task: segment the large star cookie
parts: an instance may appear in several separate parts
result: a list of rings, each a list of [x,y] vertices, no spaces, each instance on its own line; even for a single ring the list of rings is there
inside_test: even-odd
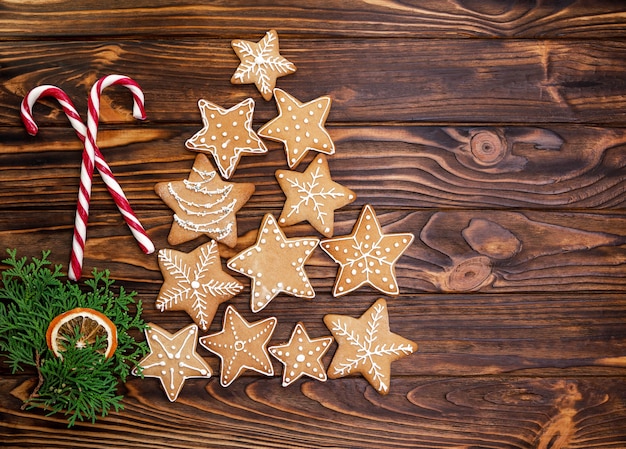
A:
[[[243,290],[243,285],[222,270],[221,261],[218,251],[217,243],[213,240],[188,253],[167,249],[161,249],[158,254],[158,261],[164,280],[156,301],[156,306],[160,311],[173,310],[182,310],[188,313],[198,326],[207,331],[216,313],[218,306]]]
[[[223,181],[212,167],[207,157],[200,153],[196,158],[188,179],[179,181],[157,183],[154,190],[170,208],[175,212],[174,219],[168,240],[171,245],[175,245],[192,240],[204,234],[230,247],[235,247],[237,239],[236,213],[248,200],[255,190],[254,183],[234,183]]]
[[[169,400],[175,402],[187,378],[208,378],[212,375],[208,363],[198,355],[196,351],[198,331],[198,327],[193,324],[189,325],[173,334],[150,322],[149,327],[144,333],[151,352],[139,362],[143,376],[159,378]],[[138,370],[134,367],[133,374],[138,375]]]
[[[334,211],[356,200],[356,194],[351,190],[332,180],[328,164],[325,155],[320,155],[312,162],[303,173],[287,170],[276,170],[276,177],[282,190],[286,196],[286,200],[278,222],[283,226],[289,226],[306,220],[318,231],[326,237],[332,237],[334,226]]]
[[[186,147],[193,151],[211,153],[221,174],[225,179],[229,179],[233,174],[242,154],[259,154],[267,152],[267,148],[263,142],[252,129],[252,120],[255,104],[253,99],[249,98],[227,110],[219,106],[202,99],[198,102],[204,125],[202,129],[185,142]]]
[[[308,335],[304,326],[301,322],[298,322],[291,335],[289,342],[285,344],[270,346],[267,350],[284,365],[283,374],[282,386],[286,387],[303,376],[307,376],[320,381],[326,381],[327,377],[325,369],[322,363],[321,359],[328,350],[333,342],[333,338],[329,336],[312,339]]]
[[[315,294],[304,269],[304,265],[319,242],[319,239],[313,237],[295,238],[287,238],[278,225],[276,219],[270,214],[266,214],[260,227],[255,245],[251,246],[228,260],[227,267],[252,279],[251,292],[251,310],[256,313],[267,306],[272,299],[282,292],[301,298],[313,298]]]
[[[247,368],[268,376],[274,376],[273,367],[267,349],[267,344],[271,337],[277,322],[277,318],[273,317],[251,323],[246,320],[238,313],[234,307],[229,305],[225,312],[222,331],[218,333],[202,337],[198,340],[202,346],[219,356],[221,360],[221,367],[220,382],[222,386],[226,387],[239,377]]]
[[[276,30],[269,30],[263,38],[257,43],[244,40],[232,40],[231,45],[241,62],[231,79],[231,84],[249,84],[254,83],[265,100],[271,99],[277,78],[296,72],[296,66],[279,54],[279,40]]]
[[[282,142],[287,156],[287,161],[290,168],[296,167],[309,150],[316,151],[326,154],[334,154],[335,148],[333,141],[325,128],[325,124],[331,105],[331,97],[323,96],[306,103],[302,103],[281,89],[275,88],[274,93],[278,109],[279,115],[261,127],[258,131],[258,135],[276,141]]]
[[[417,344],[399,335],[390,332],[386,300],[380,298],[359,318],[331,314],[324,316],[324,322],[338,343],[338,348],[335,353],[328,370],[328,378],[335,379],[359,372],[380,394],[387,394],[389,390],[391,371],[391,362],[409,355],[417,350]]]
[[[340,266],[335,283],[333,293],[335,297],[343,295],[355,290],[364,284],[368,284],[382,292],[391,295],[397,295],[399,291],[395,276],[395,264],[400,257],[413,241],[414,237],[412,233],[383,234],[381,227],[374,210],[370,205],[365,205],[351,234],[328,239],[321,241],[320,246]]]

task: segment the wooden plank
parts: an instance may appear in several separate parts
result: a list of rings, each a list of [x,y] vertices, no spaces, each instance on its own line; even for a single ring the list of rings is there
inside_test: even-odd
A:
[[[626,42],[619,40],[588,41],[580,40],[406,40],[392,39],[300,40],[286,38],[281,41],[282,54],[299,67],[295,74],[279,79],[278,85],[304,101],[326,94],[334,99],[328,123],[383,122],[540,124],[545,123],[585,123],[622,125],[626,123],[626,88],[623,78],[626,56]],[[83,41],[5,42],[0,45],[3,62],[0,75],[4,81],[0,96],[0,125],[19,126],[19,104],[29,89],[42,84],[54,84],[66,90],[81,112],[86,110],[87,91],[98,77],[112,73],[123,73],[136,79],[146,92],[148,118],[153,123],[198,123],[200,119],[196,102],[201,97],[228,108],[248,97],[258,99],[255,120],[264,122],[276,115],[275,104],[261,100],[253,85],[233,86],[229,81],[239,62],[226,39],[197,41]],[[129,121],[130,98],[119,88],[107,90],[103,96],[103,120],[111,122]],[[36,118],[42,125],[65,123],[65,118],[53,104],[51,109],[36,107]]]

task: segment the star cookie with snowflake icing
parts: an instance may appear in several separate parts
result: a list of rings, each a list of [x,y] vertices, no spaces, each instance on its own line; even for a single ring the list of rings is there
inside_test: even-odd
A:
[[[199,339],[201,345],[213,353],[219,356],[221,360],[220,381],[222,386],[227,387],[247,369],[269,376],[273,376],[274,372],[267,348],[267,344],[273,334],[277,321],[276,317],[271,317],[251,323],[241,316],[233,306],[229,305],[225,312],[222,330],[217,333],[205,336]]]
[[[408,248],[414,239],[414,234],[407,233],[384,234],[373,207],[365,204],[351,234],[322,240],[320,246],[333,260],[339,264],[339,268],[333,291],[335,297],[347,294],[366,284],[386,294],[393,295],[399,294],[399,288],[396,281],[395,268],[396,262]]]
[[[170,401],[175,402],[187,378],[211,378],[211,369],[207,362],[196,352],[198,332],[198,327],[194,324],[189,325],[173,334],[150,322],[145,333],[150,352],[139,363],[142,375],[146,377],[158,377]],[[133,369],[133,375],[139,375],[137,369]]]
[[[324,155],[320,155],[311,163],[303,173],[287,170],[276,170],[276,177],[281,188],[287,197],[278,223],[282,226],[289,226],[306,220],[319,232],[326,237],[332,237],[334,226],[334,211],[356,200],[356,194],[351,190],[332,180],[328,163]]]
[[[281,55],[279,51],[279,41],[277,32],[270,29],[258,43],[242,40],[232,40],[231,45],[240,60],[240,64],[237,68],[231,79],[231,84],[249,84],[254,83],[264,99],[269,101],[272,97],[277,78],[296,72],[296,66]]]
[[[392,362],[409,355],[417,350],[417,344],[401,336],[390,331],[386,300],[380,298],[359,318],[353,318],[348,316],[329,314],[324,317],[324,322],[333,335],[339,345],[328,369],[328,378],[335,379],[358,373],[362,375],[379,393],[384,395],[389,392]]]
[[[156,300],[156,306],[160,311],[175,310],[181,310],[186,312],[202,330],[207,331],[216,313],[218,306],[243,290],[243,285],[231,276],[222,270],[221,260],[218,251],[217,243],[213,240],[188,253],[167,249],[161,249],[158,254],[158,263],[163,275],[164,281]]]
[[[258,232],[256,243],[228,260],[227,264],[228,268],[251,278],[251,311],[257,312],[263,309],[281,292],[300,298],[312,299],[315,294],[304,268],[306,262],[319,242],[319,239],[313,237],[293,238],[287,238],[283,232],[272,214],[265,214]]]
[[[225,109],[201,98],[198,103],[204,125],[202,129],[185,142],[185,146],[192,151],[210,153],[213,157],[216,164],[221,174],[225,179],[229,179],[233,174],[243,154],[262,154],[268,151],[264,143],[252,129],[252,121],[255,103],[253,99],[249,98],[229,109]]]
[[[290,168],[295,168],[310,150],[330,155],[335,153],[335,146],[325,127],[325,122],[328,116],[331,104],[331,98],[326,95],[305,103],[301,102],[281,89],[275,88],[274,93],[279,115],[261,127],[258,131],[258,135],[284,144],[288,164]]]

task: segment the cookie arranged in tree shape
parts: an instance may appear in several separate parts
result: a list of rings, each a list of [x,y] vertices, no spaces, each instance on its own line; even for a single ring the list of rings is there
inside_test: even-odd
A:
[[[212,375],[209,365],[196,351],[198,339],[198,327],[194,324],[189,325],[173,334],[150,322],[149,327],[145,332],[146,340],[151,351],[138,363],[142,368],[142,376],[159,378],[168,398],[172,402],[176,400],[187,378],[208,378]],[[133,368],[133,374],[138,375],[137,369]]]
[[[253,183],[233,183],[222,180],[213,169],[209,160],[204,154],[198,154],[187,180],[157,183],[154,190],[168,206],[175,212],[174,219],[168,240],[172,246],[192,240],[204,234],[230,247],[235,247],[237,240],[236,213],[248,200],[256,188]]]
[[[232,40],[231,45],[241,62],[231,79],[231,84],[249,84],[254,83],[264,99],[269,101],[272,97],[277,78],[296,72],[296,66],[281,55],[279,51],[279,41],[277,32],[271,29],[258,43],[242,40]]]
[[[413,241],[415,235],[408,233],[384,234],[372,206],[365,204],[351,234],[322,240],[320,244],[321,248],[340,266],[337,275],[333,291],[335,297],[347,294],[366,284],[371,286],[388,295],[399,295],[399,288],[396,281],[395,264]]]
[[[356,194],[351,190],[332,180],[328,163],[324,155],[319,155],[307,168],[303,173],[287,170],[276,170],[276,177],[281,188],[287,197],[278,223],[282,226],[289,226],[306,220],[319,232],[326,237],[332,237],[334,228],[334,211],[356,200]]]
[[[216,241],[212,240],[189,253],[168,249],[161,249],[158,254],[158,261],[164,280],[156,301],[156,306],[160,311],[175,310],[182,310],[188,313],[194,321],[202,330],[207,331],[216,313],[218,306],[243,290],[243,285],[231,276],[223,271]]]
[[[230,109],[226,109],[202,99],[198,103],[204,125],[202,129],[185,142],[186,147],[193,151],[211,153],[221,174],[225,179],[229,179],[233,174],[243,154],[262,154],[268,152],[265,145],[252,128],[252,122],[255,103],[252,99],[248,98]]]
[[[298,322],[293,331],[288,343],[271,346],[268,349],[271,355],[278,359],[284,366],[283,373],[282,386],[286,387],[303,376],[307,376],[320,381],[326,381],[327,377],[326,372],[321,360],[330,347],[333,341],[333,337],[323,337],[312,339],[309,336],[302,322]]]
[[[313,237],[295,238],[287,238],[283,232],[272,214],[266,214],[260,227],[255,245],[244,250],[227,261],[227,267],[252,279],[251,288],[251,310],[256,313],[267,306],[272,299],[282,292],[298,297],[312,299],[315,294],[304,268],[306,262],[319,242],[319,239]]]
[[[273,367],[267,349],[267,344],[271,337],[277,322],[277,318],[273,317],[251,323],[241,316],[233,306],[229,305],[225,312],[222,331],[217,333],[202,337],[198,340],[202,346],[219,356],[221,360],[220,382],[222,386],[227,387],[243,373],[246,368],[268,376],[274,376]]]
[[[380,298],[359,318],[353,318],[348,316],[329,314],[324,317],[324,322],[333,335],[338,345],[328,370],[328,378],[335,379],[357,373],[361,374],[379,393],[384,395],[389,392],[391,373],[391,363],[396,360],[409,355],[417,350],[417,344],[401,336],[390,331],[386,300]]]
[[[275,88],[274,93],[279,115],[261,127],[257,134],[271,140],[283,142],[289,168],[295,168],[310,150],[330,155],[335,153],[335,145],[324,126],[329,113],[332,100],[326,95],[305,103],[301,102],[281,89]]]

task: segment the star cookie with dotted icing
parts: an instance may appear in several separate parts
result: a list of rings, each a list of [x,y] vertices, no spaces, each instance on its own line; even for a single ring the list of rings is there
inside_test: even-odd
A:
[[[204,154],[197,154],[189,178],[181,181],[163,182],[155,184],[155,193],[174,211],[173,222],[167,241],[172,245],[177,245],[194,239],[202,235],[206,235],[230,247],[235,247],[237,240],[237,233],[236,214],[252,195],[255,189],[254,183],[233,183],[222,180]]]
[[[332,237],[334,226],[334,211],[356,200],[356,194],[351,190],[332,180],[328,163],[324,155],[320,155],[311,163],[303,173],[287,170],[276,170],[276,177],[281,188],[287,197],[278,223],[282,226],[289,226],[306,220],[319,232],[326,237]]]
[[[268,349],[270,353],[282,363],[284,367],[283,371],[282,386],[285,388],[303,376],[307,376],[320,381],[326,381],[327,377],[325,369],[322,363],[321,359],[329,349],[333,341],[333,337],[323,337],[312,339],[311,340],[302,322],[298,322],[291,335],[289,342],[285,344],[270,346]]]
[[[243,290],[243,285],[222,270],[221,260],[218,251],[217,243],[212,240],[189,253],[168,249],[161,249],[158,254],[158,261],[164,280],[156,301],[156,306],[160,311],[175,310],[182,310],[188,313],[194,321],[202,330],[207,331],[216,313],[218,306]]]
[[[213,157],[216,164],[221,174],[225,179],[229,179],[233,174],[243,154],[262,154],[268,151],[264,143],[252,129],[252,121],[255,103],[253,99],[249,98],[229,109],[225,109],[201,98],[198,103],[204,125],[202,129],[185,142],[186,147],[193,151],[210,153]]]
[[[242,40],[232,40],[231,45],[240,60],[240,64],[231,78],[231,84],[249,84],[254,83],[264,99],[269,101],[272,97],[277,78],[296,72],[296,66],[281,55],[279,51],[279,41],[277,32],[271,29],[258,43]]]
[[[297,297],[311,299],[315,294],[304,269],[304,265],[320,241],[315,237],[293,238],[287,238],[283,232],[272,214],[266,214],[260,227],[255,245],[244,250],[227,261],[227,267],[252,279],[251,288],[251,310],[256,313],[267,306],[272,299],[282,292]]]
[[[409,355],[417,350],[417,344],[401,336],[390,331],[386,300],[380,298],[359,318],[353,318],[348,316],[329,314],[324,317],[324,322],[333,335],[338,345],[328,370],[328,378],[335,379],[358,373],[362,375],[379,393],[384,395],[389,392],[391,373],[391,363],[396,360]]]
[[[193,378],[210,378],[211,370],[207,362],[196,352],[198,332],[198,326],[191,324],[173,334],[152,323],[148,323],[149,328],[145,332],[146,340],[149,346],[150,352],[137,364],[142,368],[141,372],[143,376],[159,378],[169,400],[173,402],[177,399],[186,379]],[[139,375],[137,369],[133,368],[133,375]]]
[[[287,161],[290,168],[295,168],[310,150],[330,155],[335,153],[335,146],[325,127],[325,122],[328,116],[331,104],[331,97],[323,96],[306,103],[301,102],[281,89],[275,88],[274,93],[279,115],[261,127],[257,134],[271,140],[282,142],[287,156]]]
[[[241,316],[233,306],[229,305],[225,312],[222,331],[199,338],[200,344],[208,350],[220,357],[221,361],[220,382],[222,386],[227,387],[247,369],[269,376],[273,376],[274,372],[267,348],[267,344],[271,337],[277,322],[277,318],[273,317],[251,323]]]
[[[399,294],[399,288],[396,281],[395,270],[395,264],[413,241],[414,235],[409,233],[383,234],[381,227],[374,210],[371,205],[365,205],[351,234],[322,240],[320,244],[321,248],[340,266],[337,275],[333,291],[335,297],[347,294],[366,284],[371,286],[386,294],[393,295]]]

